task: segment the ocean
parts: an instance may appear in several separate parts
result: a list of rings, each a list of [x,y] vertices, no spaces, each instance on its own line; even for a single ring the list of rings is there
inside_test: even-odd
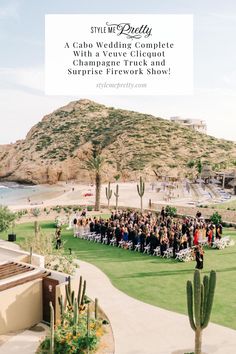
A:
[[[26,185],[20,184],[13,182],[0,182],[0,205],[14,205],[21,204],[23,205],[28,204],[32,201],[36,201],[40,202],[46,194],[59,191],[61,189],[59,186],[37,185]]]

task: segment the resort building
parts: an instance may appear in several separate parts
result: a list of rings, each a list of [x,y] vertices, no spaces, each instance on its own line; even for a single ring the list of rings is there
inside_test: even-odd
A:
[[[205,121],[203,120],[198,119],[194,119],[186,118],[186,119],[179,116],[175,116],[170,118],[170,120],[173,122],[178,123],[192,129],[197,131],[201,133],[207,133],[207,126]]]
[[[0,241],[0,301],[1,305],[0,320],[0,335],[16,331],[24,330],[33,326],[41,322],[49,323],[50,319],[50,312],[49,303],[52,302],[55,312],[55,321],[60,318],[60,308],[57,300],[61,295],[65,298],[65,286],[68,282],[68,274],[57,272],[53,270],[44,269],[44,257],[39,255],[33,254],[31,257],[27,252],[19,250],[14,250],[5,246]],[[72,289],[78,289],[78,275],[71,278]]]

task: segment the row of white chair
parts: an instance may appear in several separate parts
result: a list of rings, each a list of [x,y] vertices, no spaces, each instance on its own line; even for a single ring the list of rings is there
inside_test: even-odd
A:
[[[91,242],[107,244],[108,242],[108,237],[104,237],[101,241],[101,236],[100,234],[96,234],[96,232],[89,232],[82,234],[76,233],[75,236],[76,237],[87,240]],[[192,251],[191,248],[187,248],[182,250],[177,253],[175,259],[179,260],[180,261],[189,261],[193,259],[192,255]],[[119,241],[118,247],[128,249],[130,250],[133,249],[133,245],[132,241],[124,242],[126,241],[123,240]],[[163,253],[163,258],[172,258],[173,256],[173,247],[172,247],[167,248]],[[161,256],[161,253],[160,246],[159,246],[154,249],[153,254],[155,256]],[[148,244],[148,245],[144,247],[144,252],[142,253],[150,254],[150,244]],[[109,245],[111,246],[115,246],[117,241],[115,237],[113,237],[110,241]],[[141,244],[139,243],[134,246],[134,251],[139,252],[141,248]]]

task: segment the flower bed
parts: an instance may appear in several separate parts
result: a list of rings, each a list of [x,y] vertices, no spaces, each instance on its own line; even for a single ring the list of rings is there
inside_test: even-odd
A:
[[[74,324],[74,316],[72,311],[68,311],[65,315],[62,321],[60,321],[55,325],[54,344],[54,352],[60,354],[58,353],[68,354],[66,353],[76,354],[85,353],[89,349],[90,353],[94,352],[97,348],[100,341],[100,337],[103,335],[102,320],[89,319],[89,324],[88,321],[88,317],[85,311],[79,314],[78,322]],[[42,343],[37,353],[40,354],[45,354],[50,353],[50,337],[47,337]]]

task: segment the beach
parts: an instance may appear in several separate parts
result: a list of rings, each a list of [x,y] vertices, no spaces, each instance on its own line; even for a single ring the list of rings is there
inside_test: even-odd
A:
[[[13,210],[28,208],[38,206],[73,205],[93,205],[95,198],[95,186],[90,184],[81,184],[73,182],[68,183],[62,182],[55,185],[22,186],[14,187],[7,196],[5,188],[3,194],[1,188],[0,193],[0,199],[4,205],[8,205]],[[117,184],[119,185],[119,205],[123,206],[138,207],[140,203],[140,199],[137,192],[137,182],[126,182],[128,183],[111,183],[112,195],[110,203],[111,205],[115,205],[115,198],[114,194]],[[143,199],[145,207],[148,207],[150,201],[155,202],[165,201],[165,193],[161,184],[154,184],[156,185],[150,184],[146,184],[145,194]],[[192,200],[191,195],[188,197],[184,196],[179,188],[172,192],[172,198],[167,201],[170,203],[176,202],[186,204]],[[107,201],[105,191],[107,184],[103,184],[101,190],[101,200],[102,204],[107,204]]]
[[[83,184],[73,181],[71,182],[61,182],[55,185],[22,186],[14,187],[7,196],[6,189],[0,188],[0,200],[12,210],[15,211],[25,209],[29,210],[36,208],[44,209],[47,208],[52,208],[56,206],[94,206],[95,200],[95,185],[87,184]],[[207,217],[213,214],[218,205],[211,205],[207,199],[196,198],[192,192],[188,193],[181,183],[170,185],[163,185],[163,182],[145,183],[145,193],[143,199],[143,205],[145,209],[150,209],[160,211],[162,207],[168,205],[175,206],[179,214],[184,215],[195,216],[197,210],[200,208],[203,215]],[[137,182],[119,182],[117,183],[111,183],[110,187],[112,191],[112,196],[110,200],[110,208],[114,209],[116,201],[114,193],[116,190],[116,185],[119,184],[119,198],[118,203],[119,207],[123,207],[140,208],[140,198],[137,192]],[[227,207],[223,208],[224,203],[220,203],[220,213],[227,222],[236,222],[235,210],[227,210]],[[105,190],[108,184],[102,184],[101,191],[101,204],[103,210],[108,210],[107,207],[108,204]],[[231,196],[231,203],[236,202],[236,198]]]

